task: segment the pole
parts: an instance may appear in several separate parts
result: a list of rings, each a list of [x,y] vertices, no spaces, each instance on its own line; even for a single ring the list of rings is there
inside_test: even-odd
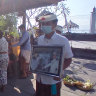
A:
[[[69,33],[69,28],[66,16],[65,12],[64,14],[65,20],[65,25],[67,26],[67,30]]]
[[[23,23],[25,26],[26,29],[26,10],[24,10],[23,13]]]

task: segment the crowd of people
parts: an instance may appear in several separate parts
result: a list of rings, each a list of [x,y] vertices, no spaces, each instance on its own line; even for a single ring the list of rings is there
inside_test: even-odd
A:
[[[34,43],[35,40],[34,39],[32,35],[30,39],[30,37],[29,33],[26,30],[26,26],[25,28],[24,24],[20,25],[19,28],[22,34],[22,36],[19,41],[18,43],[11,45],[11,46],[10,50],[13,47],[20,46],[20,53],[18,58],[18,62],[20,67],[20,77],[21,79],[25,79],[29,76],[31,72],[30,71],[29,65],[30,61],[31,49],[31,45],[38,44],[36,45],[49,46],[54,45],[59,46],[63,46],[64,48],[64,53],[62,53],[64,57],[63,65],[62,70],[62,75],[65,69],[70,65],[72,60],[73,54],[72,52],[67,38],[61,35],[63,31],[61,26],[57,25],[58,21],[57,16],[54,14],[50,12],[45,12],[47,13],[43,14],[42,15],[37,17],[36,19],[39,24],[38,34],[39,33],[40,33],[38,37],[37,42]],[[40,74],[36,74],[36,92],[35,96],[60,96],[61,82],[61,77],[55,77],[44,75]],[[8,62],[10,66],[10,63],[11,64],[15,64],[13,63],[16,62],[16,58],[10,53],[12,52],[8,53],[8,43],[4,37],[3,38],[3,34],[0,30],[0,90],[3,91],[4,91],[4,88],[7,83],[7,76]],[[56,62],[56,57],[55,55],[57,54],[54,54],[53,57],[54,60],[49,64],[44,67],[45,68],[49,67],[47,66],[51,66],[53,67],[50,70],[51,74],[54,71],[55,73],[58,68],[58,64],[55,64]],[[10,58],[9,53],[10,54],[15,58]],[[9,67],[9,71],[10,70],[14,67],[11,67],[13,66]],[[52,66],[53,62],[55,62],[54,64],[53,66]],[[54,67],[55,65],[56,69],[54,69]],[[9,72],[10,74],[10,71]]]

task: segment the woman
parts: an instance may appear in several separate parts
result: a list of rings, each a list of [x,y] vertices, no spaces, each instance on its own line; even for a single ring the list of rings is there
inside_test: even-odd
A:
[[[2,91],[3,93],[6,83],[7,85],[7,70],[9,58],[8,57],[8,43],[4,37],[3,38],[3,33],[0,29],[0,91]]]

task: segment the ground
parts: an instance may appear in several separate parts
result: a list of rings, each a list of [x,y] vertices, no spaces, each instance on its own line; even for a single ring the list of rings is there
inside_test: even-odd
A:
[[[73,61],[69,68],[66,69],[64,74],[66,75],[66,74],[73,77],[73,78],[83,81],[89,80],[93,83],[96,83],[96,62],[95,60],[91,60],[83,59],[73,58]],[[20,79],[14,78],[8,79],[8,85],[7,85],[4,93],[0,93],[0,96],[33,96],[33,95],[35,91],[35,78],[32,77],[36,76],[34,74],[32,75],[26,79]],[[62,80],[61,96],[96,96],[96,86],[94,86],[94,88],[92,90],[88,91],[82,91],[75,87],[69,87],[64,85]]]

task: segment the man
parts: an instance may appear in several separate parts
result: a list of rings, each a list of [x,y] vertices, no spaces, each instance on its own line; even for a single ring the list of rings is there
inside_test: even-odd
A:
[[[22,34],[22,36],[20,40],[17,44],[13,45],[13,47],[20,46],[20,53],[19,58],[20,68],[21,74],[20,78],[26,78],[28,76],[29,70],[29,65],[30,57],[31,49],[30,38],[29,34],[26,30],[24,25],[23,24],[19,26],[19,28]]]
[[[38,37],[44,34],[40,28],[41,28],[41,22],[39,22],[39,17],[46,15],[51,13],[51,12],[44,10],[40,13],[40,14],[36,16],[35,20],[38,22],[39,28],[37,31],[38,35]]]
[[[57,20],[58,22],[56,15],[52,13],[50,14],[49,14],[39,17],[39,21],[41,24],[41,29],[44,33],[44,35],[40,36],[38,39],[38,45],[42,45],[46,46],[55,45],[60,46],[60,45],[65,47],[64,50],[65,54],[64,52],[64,62],[62,70],[63,70],[69,66],[72,60],[73,55],[71,49],[67,38],[56,33],[55,30],[55,29],[57,25]],[[56,96],[60,96],[61,83],[60,79],[61,81],[61,78],[59,78],[43,75],[37,74],[36,83],[36,96],[52,96],[52,95]],[[63,74],[63,71],[62,72]]]
[[[58,25],[57,25],[55,29],[56,29],[56,33],[61,34],[63,33],[63,29],[62,26]]]
[[[57,55],[56,52],[53,52],[52,60],[51,60],[49,64],[48,62],[48,64],[44,66],[44,69],[48,68],[49,66],[50,68],[49,72],[54,74],[58,74],[58,68],[59,60],[56,59]]]

